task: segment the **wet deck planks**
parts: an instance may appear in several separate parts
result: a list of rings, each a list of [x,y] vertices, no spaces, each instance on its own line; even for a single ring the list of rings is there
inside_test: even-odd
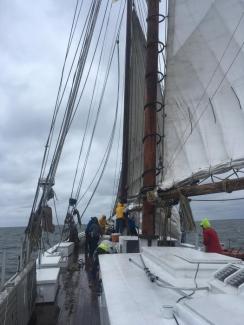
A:
[[[74,256],[74,260],[69,269],[61,273],[60,282],[60,286],[57,297],[57,303],[53,305],[53,304],[40,305],[36,307],[35,313],[29,325],[100,325],[99,305],[97,292],[93,289],[89,287],[89,283],[88,279],[89,275],[89,264],[81,263],[81,269],[78,268],[78,259],[85,262],[83,253],[79,255]]]
[[[74,325],[79,324],[96,325],[100,325],[100,318],[99,311],[98,296],[95,290],[90,288],[88,284],[89,283],[88,278],[88,272],[84,271],[80,273],[80,285],[79,304],[78,304],[76,312],[74,316]]]

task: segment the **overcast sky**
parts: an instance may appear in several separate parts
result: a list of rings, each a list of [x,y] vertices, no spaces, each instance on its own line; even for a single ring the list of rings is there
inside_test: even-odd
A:
[[[33,200],[46,139],[48,134],[58,87],[60,76],[76,1],[54,0],[25,1],[15,0],[11,1],[3,0],[0,4],[0,114],[0,190],[2,194],[0,200],[1,207],[0,218],[0,226],[26,225]],[[65,147],[57,174],[55,188],[58,200],[59,219],[63,220],[71,189],[77,158],[85,123],[85,119],[88,109],[91,90],[88,86],[85,90],[82,103],[71,131],[67,138]],[[112,86],[117,83],[117,74],[113,73],[116,63],[114,59],[102,107],[98,128],[96,132],[84,186],[84,190],[93,176],[104,153],[112,127],[116,103],[116,92]],[[118,133],[117,131],[112,155],[105,175],[97,194],[94,198],[93,203],[86,216],[109,213],[112,202],[112,193],[116,162],[118,167],[120,162],[117,158]],[[116,3],[113,7],[112,20],[117,18],[120,4]],[[98,58],[96,58],[93,71],[91,71],[91,78],[95,78],[96,63],[98,63]],[[100,22],[105,9],[104,2],[99,17]],[[100,71],[100,75],[106,67],[105,59]],[[102,78],[101,76],[97,88],[101,89]],[[84,19],[82,19],[77,29],[81,28]],[[84,1],[85,6],[88,7],[88,3]],[[94,34],[99,34],[97,29]],[[118,123],[122,120],[118,117]],[[88,61],[92,59],[88,56]]]
[[[70,28],[76,0],[24,0],[0,0],[0,135],[0,226],[26,226],[33,200],[45,144],[49,129],[56,96]],[[66,145],[57,174],[55,189],[58,200],[57,204],[59,217],[62,222],[70,193],[74,174],[76,161],[85,121],[84,116],[87,113],[91,91],[89,87],[85,91],[81,109],[78,114],[71,133],[67,138]],[[105,95],[98,129],[95,135],[95,139],[84,185],[85,189],[95,171],[104,153],[112,125],[116,102],[116,92],[113,85],[117,83],[116,62],[113,62],[112,70]],[[122,104],[120,99],[120,111],[115,142],[110,160],[104,178],[92,203],[85,216],[85,221],[91,216],[109,212],[112,204],[112,193],[115,173],[116,174],[121,161],[117,157],[117,151],[119,135],[119,126]],[[234,201],[229,203],[192,203],[193,209],[197,219],[207,216],[211,219],[236,218],[243,216],[243,201]],[[120,5],[119,1],[113,5],[113,20],[117,17]],[[124,41],[122,34],[121,45],[121,59]],[[244,197],[243,193],[239,192],[235,197]],[[95,67],[90,77],[95,77]]]

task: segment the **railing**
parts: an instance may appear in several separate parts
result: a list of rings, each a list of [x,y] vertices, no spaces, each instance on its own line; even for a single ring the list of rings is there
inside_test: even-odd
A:
[[[2,259],[1,275],[1,289],[3,288],[5,283],[6,267],[6,250],[3,250]]]
[[[2,265],[1,286],[0,299],[0,325],[27,325],[29,321],[35,305],[36,293],[36,267],[35,262],[30,262],[22,271],[17,273],[13,276],[4,284],[5,278],[6,252],[3,254]]]

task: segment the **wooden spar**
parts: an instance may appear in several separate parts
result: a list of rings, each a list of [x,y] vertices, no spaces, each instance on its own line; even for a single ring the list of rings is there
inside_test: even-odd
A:
[[[157,99],[158,65],[158,46],[159,24],[159,0],[150,0],[148,3],[148,14],[147,37],[146,69],[145,107],[144,114],[144,162],[143,185],[144,191],[155,188],[156,182],[156,103]],[[153,204],[144,199],[143,204],[142,233],[143,237],[153,237],[155,232],[155,208]]]
[[[126,39],[125,62],[125,79],[124,102],[124,106],[123,129],[123,138],[122,159],[122,163],[120,183],[119,194],[119,200],[123,202],[127,202],[127,182],[128,166],[129,160],[128,162],[129,140],[129,118],[130,96],[130,76],[131,54],[131,33],[132,11],[132,0],[127,0],[127,16]]]
[[[187,197],[202,195],[218,193],[224,192],[231,193],[231,192],[240,190],[244,189],[244,177],[240,178],[232,179],[227,179],[222,181],[213,183],[197,185],[190,185],[166,191],[158,191],[158,194],[161,199],[166,201],[167,200],[171,200],[178,201],[180,193]]]

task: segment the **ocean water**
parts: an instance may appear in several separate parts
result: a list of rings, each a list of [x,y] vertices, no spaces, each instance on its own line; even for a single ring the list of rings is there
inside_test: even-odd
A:
[[[24,235],[25,227],[5,227],[0,229],[0,271],[2,268],[2,261],[3,251],[6,250],[6,273],[5,280],[9,279],[16,271],[18,267],[18,262],[21,251],[21,247],[24,239]],[[44,243],[47,250],[51,246],[60,241],[60,232],[57,226],[56,226],[54,234],[48,234],[48,240],[51,245],[47,244],[47,238],[44,238]],[[1,277],[1,272],[0,275]]]
[[[244,219],[236,219],[234,220],[212,220],[211,223],[212,227],[215,229],[218,234],[221,244],[223,244],[227,248],[231,247],[236,248],[242,248],[243,251],[244,249]],[[203,246],[202,241],[202,230],[200,226],[200,222],[196,222],[197,226],[197,232],[195,233],[188,233],[187,236],[186,241],[190,243],[195,244],[198,239],[198,241],[200,246]]]
[[[24,228],[19,227],[17,228],[0,228],[0,268],[1,266],[2,258],[2,254],[3,250],[6,250],[6,280],[12,276],[16,272],[18,264],[18,257],[20,253],[22,242],[24,238]],[[244,249],[244,220],[241,219],[237,220],[217,220],[211,221],[212,225],[218,233],[220,240],[226,247],[235,247]],[[187,233],[187,242],[195,244],[197,236],[200,245],[202,245],[201,229],[197,221],[197,233]],[[60,232],[57,226],[54,234],[49,234],[49,241],[51,246],[58,242],[60,239]],[[50,247],[46,243],[46,248]]]

